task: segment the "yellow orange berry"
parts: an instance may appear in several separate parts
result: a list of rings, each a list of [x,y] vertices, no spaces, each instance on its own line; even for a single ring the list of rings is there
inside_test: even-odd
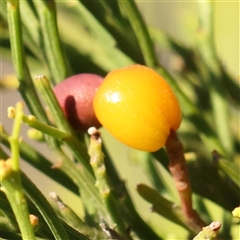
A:
[[[150,68],[136,64],[124,68],[111,71],[105,78],[97,91],[93,102],[95,114],[102,125],[114,136],[120,141],[129,146],[137,149],[152,152],[157,150],[164,146],[171,129],[177,130],[181,121],[181,113],[178,101],[176,97],[167,82],[156,72]]]

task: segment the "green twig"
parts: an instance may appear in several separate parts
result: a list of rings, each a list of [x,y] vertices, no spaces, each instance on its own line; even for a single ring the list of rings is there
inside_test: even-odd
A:
[[[128,226],[131,226],[131,229],[137,234],[140,239],[156,239],[160,240],[161,239],[151,228],[146,222],[145,223],[136,210],[126,187],[124,183],[119,177],[117,172],[114,166],[111,162],[108,155],[107,151],[105,149],[104,153],[108,157],[104,159],[107,160],[106,165],[110,169],[107,169],[108,174],[111,178],[109,176],[109,183],[111,183],[111,187],[114,191],[114,195],[117,199],[121,199],[121,211],[123,216],[126,221]],[[112,178],[113,174],[115,178]],[[111,171],[111,173],[108,172]]]
[[[86,147],[83,143],[78,140],[74,132],[70,126],[60,106],[46,77],[40,76],[35,79],[35,84],[42,96],[54,117],[57,127],[61,130],[69,133],[69,137],[65,138],[64,141],[71,151],[78,162],[81,163],[81,167],[78,167],[78,163],[73,163],[63,152],[59,147],[59,144],[55,142],[56,141],[50,138],[48,142],[55,155],[58,162],[54,165],[59,168],[67,174],[78,186],[81,192],[86,209],[93,214],[94,211],[100,212],[104,216],[106,212],[101,202],[100,197],[94,185],[95,179],[94,181],[93,172],[88,160],[89,158]],[[88,200],[93,198],[96,202],[94,206],[92,203]],[[85,184],[88,183],[88,186]]]
[[[43,194],[39,191],[29,178],[24,174],[22,174],[22,181],[24,188],[25,193],[28,198],[30,199],[41,214],[45,220],[49,227],[56,240],[60,240],[64,239],[69,240],[69,238],[63,226],[59,220],[57,216],[50,205],[47,201]]]
[[[17,220],[23,239],[35,240],[33,228],[30,222],[28,208],[23,192],[21,180],[21,175],[19,161],[19,139],[20,129],[22,122],[22,110],[23,106],[20,102],[16,106],[17,112],[13,127],[12,134],[9,139],[11,148],[11,159],[5,161],[1,160],[1,183],[4,187],[4,191],[10,203]]]
[[[102,151],[102,142],[100,136],[100,132],[98,131],[94,128],[90,128],[89,130],[90,138],[89,152],[90,158],[90,163],[92,167],[96,177],[96,187],[98,188],[104,204],[105,205],[107,210],[108,210],[111,221],[111,225],[116,224],[116,226],[121,235],[126,235],[127,231],[126,227],[119,210],[119,205],[114,196],[109,185],[108,178],[106,174],[106,168],[104,162],[104,157]]]
[[[77,2],[79,2],[85,6],[91,13],[104,27],[113,37],[115,40],[119,50],[131,57],[134,61],[140,63],[140,64],[144,62],[144,60],[138,44],[134,33],[131,27],[123,13],[122,13],[117,1],[106,1],[108,0],[101,1],[97,1],[93,2],[86,0],[82,0]],[[97,29],[93,24],[94,30],[98,35],[100,29]],[[105,42],[106,46],[109,45]],[[117,53],[113,54],[116,56]],[[89,22],[89,20],[85,19]],[[128,32],[128,34],[125,33]]]
[[[81,227],[85,224],[84,223],[75,213],[70,207],[63,202],[57,194],[56,192],[50,192],[49,195],[50,198],[54,204],[57,208],[57,210],[66,222],[71,226],[81,231]]]
[[[42,132],[43,133],[53,137],[59,140],[64,140],[64,139],[69,137],[70,135],[69,133],[62,131],[56,128],[52,127],[37,120],[35,116],[31,115],[27,116],[24,114],[22,116],[22,121],[28,125]],[[8,110],[8,114],[9,118],[13,118],[16,116],[14,116],[16,111],[13,107],[9,107]]]
[[[72,129],[71,129],[69,124],[56,98],[55,94],[54,94],[50,83],[46,76],[40,75],[39,76],[35,76],[34,83],[37,89],[46,103],[49,108],[51,112],[52,116],[54,116],[54,120],[56,121],[56,124],[60,130],[67,130],[72,133]]]
[[[41,94],[43,98],[50,110],[52,115],[54,116],[54,119],[58,128],[63,131],[67,132],[70,134],[68,138],[65,139],[66,143],[72,151],[76,158],[91,172],[91,170],[90,166],[88,162],[88,158],[86,146],[81,142],[79,141],[78,140],[74,132],[70,126],[59,104],[47,78],[44,76],[39,76],[35,78],[35,82],[34,82],[38,90]]]
[[[19,90],[23,98],[30,110],[36,117],[42,121],[46,121],[46,116],[43,110],[40,102],[36,93],[27,65],[25,57],[24,48],[22,38],[22,30],[19,5],[19,0],[13,1],[7,1],[8,20],[11,48],[13,62],[17,77],[20,83]]]
[[[195,229],[190,225],[188,223],[184,217],[182,213],[181,208],[174,203],[169,201],[161,196],[159,192],[156,190],[144,184],[138,184],[137,186],[137,190],[140,195],[147,201],[152,204],[152,211],[155,212],[173,222],[183,227],[188,230],[188,231],[197,233],[199,229]]]
[[[107,214],[106,210],[103,205],[99,194],[94,184],[95,180],[94,176],[88,171],[84,167],[84,166],[77,162],[75,163],[64,153],[59,144],[56,140],[51,138],[48,142],[50,150],[51,149],[55,159],[56,159],[55,163],[53,167],[58,169],[64,172],[78,187],[80,191],[83,204],[87,214],[91,215],[92,219],[91,220],[94,225],[94,218],[96,213],[103,218],[108,215]]]
[[[57,17],[56,6],[54,0],[46,1],[48,0],[43,0],[41,1],[33,1],[34,4],[39,16],[42,31],[44,47],[44,52],[47,59],[54,83],[56,84],[60,82],[66,78],[69,74],[70,70],[69,69],[70,67],[64,55],[64,52],[60,41],[57,24]]]
[[[118,172],[115,167],[113,162],[112,161],[106,148],[104,148],[104,143],[102,146],[104,155],[104,159],[107,170],[107,174],[111,188],[113,192],[116,199],[121,199],[122,205],[121,203],[121,207],[125,220],[126,218],[127,225],[132,227],[130,228],[137,234],[140,239],[156,239],[160,240],[160,238],[151,228],[146,222],[145,223],[136,210],[124,182],[119,176]]]
[[[100,197],[94,185],[95,180],[92,173],[90,165],[87,165],[87,162],[83,162],[84,165],[78,167],[78,164],[73,163],[64,153],[60,148],[58,143],[56,142],[54,135],[53,136],[54,138],[49,138],[48,141],[49,146],[52,150],[55,155],[56,160],[53,167],[61,170],[75,182],[78,186],[81,191],[82,196],[85,203],[85,207],[88,209],[89,213],[100,212],[102,216],[106,216],[105,208],[103,206],[101,202]],[[77,140],[67,133],[68,137],[66,141],[72,150],[73,148],[77,158],[83,154],[79,152],[80,145]],[[47,134],[54,132],[58,132],[62,134],[66,134],[66,133],[53,128],[45,124],[43,124],[34,119],[35,126],[41,126],[43,131]],[[8,114],[10,117],[14,117],[17,113],[14,108],[10,107]],[[93,206],[89,199],[93,198],[96,202]],[[24,116],[23,119],[29,121],[28,117]],[[64,119],[61,124],[64,126]],[[84,168],[81,167],[84,166]],[[88,185],[85,184],[88,183]],[[67,127],[67,122],[66,125]]]
[[[46,64],[46,61],[42,52],[41,46],[42,44],[42,39],[40,29],[40,24],[33,5],[32,5],[31,1],[21,1],[20,6],[23,34],[23,39],[24,43],[32,52],[35,56],[45,64]]]
[[[20,155],[23,160],[27,162],[47,176],[59,183],[66,188],[76,194],[80,194],[77,187],[69,177],[68,177],[58,169],[57,168],[53,169],[53,163],[37,151],[31,146],[23,140],[21,140],[21,143],[19,147]],[[10,145],[8,139],[9,139],[9,135],[3,128],[0,135],[0,142],[7,147],[10,148]],[[1,158],[6,159],[8,158],[6,154],[5,158],[2,154]]]
[[[123,1],[119,0],[121,1],[118,1],[119,5],[123,8],[126,13],[134,31],[137,38],[143,55],[145,60],[146,65],[154,69],[159,65],[155,51],[154,46],[149,33],[146,25],[137,7],[135,2],[133,0]]]
[[[7,232],[8,231],[16,233],[19,233],[19,229],[18,224],[15,217],[10,204],[6,196],[3,191],[0,191],[1,206],[0,219],[0,224],[1,232],[4,228]],[[1,236],[2,238],[2,235]]]
[[[59,212],[61,216],[59,217],[63,217],[64,221],[74,228],[76,229],[83,234],[91,238],[92,239],[93,238],[104,239],[105,236],[103,232],[102,232],[98,229],[91,227],[82,221],[69,206],[64,203],[55,192],[51,192],[49,195],[51,199],[56,205]]]
[[[27,198],[28,202],[29,210],[36,216],[38,217],[39,221],[39,227],[36,231],[36,235],[41,238],[36,238],[39,239],[45,239],[52,240],[56,239],[52,233],[50,229],[44,219],[41,215],[41,211],[38,210],[33,202],[28,199]],[[1,210],[8,214],[11,219],[11,223],[9,223],[14,225],[13,226],[9,226],[9,225],[6,227],[6,231],[19,233],[19,230],[16,222],[16,225],[15,222],[15,218],[10,205],[6,198],[4,194],[0,191],[1,206]],[[66,224],[63,220],[59,219],[60,222],[69,236],[70,239],[89,240],[89,239],[70,226]],[[32,189],[31,182],[29,188],[28,185],[29,183],[27,177],[25,180],[25,176],[22,172],[23,187],[27,189],[25,190]],[[3,230],[1,227],[1,237],[4,237],[2,229]],[[8,238],[5,239],[17,239],[19,238],[10,237]],[[52,210],[52,208],[49,212],[51,216]],[[2,224],[2,220],[1,218],[0,225],[2,227],[1,222]],[[53,212],[54,216],[55,218],[55,212]],[[33,190],[29,190],[33,192],[35,191]],[[28,186],[25,186],[25,182],[26,184]],[[41,197],[43,195],[40,195],[40,199]]]
[[[84,19],[86,26],[89,30],[91,34],[97,41],[98,42],[95,43],[100,45],[102,50],[102,55],[100,58],[99,66],[107,64],[108,65],[108,69],[112,69],[120,67],[123,67],[127,65],[133,64],[133,62],[130,58],[117,48],[116,47],[117,44],[115,39],[113,37],[99,22],[96,18],[96,16],[91,13],[85,9],[85,8],[81,2],[82,1],[79,1],[76,7],[76,9],[79,15]],[[99,4],[104,4],[104,1]],[[116,57],[112,58],[113,54]],[[98,5],[97,1],[96,3],[93,3]],[[104,59],[104,61],[101,60]]]

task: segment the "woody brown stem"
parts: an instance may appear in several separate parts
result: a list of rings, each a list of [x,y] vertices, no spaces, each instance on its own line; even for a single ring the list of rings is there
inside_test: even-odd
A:
[[[172,129],[170,134],[165,145],[167,153],[169,157],[170,162],[169,163],[169,169],[172,175],[177,189],[180,197],[182,211],[185,216],[186,220],[191,224],[194,229],[198,228],[201,229],[205,225],[196,212],[192,206],[192,190],[189,177],[185,159],[183,146],[181,142],[178,138],[177,133]]]

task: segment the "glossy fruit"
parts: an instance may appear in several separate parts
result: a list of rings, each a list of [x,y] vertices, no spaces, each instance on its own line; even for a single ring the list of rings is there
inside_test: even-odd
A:
[[[84,132],[90,127],[95,126],[93,127],[99,128],[101,125],[95,115],[93,108],[93,99],[96,91],[102,82],[103,78],[95,74],[86,73],[82,74],[78,74],[70,77],[66,79],[62,82],[57,85],[53,90],[64,113],[74,130]]]
[[[148,67],[136,64],[125,68],[115,70],[109,73],[105,78],[102,84],[97,91],[93,104],[96,115],[102,125],[113,135],[119,140],[130,147],[146,151],[152,152],[157,150],[164,146],[169,135],[171,129],[177,130],[181,121],[181,113],[178,101],[176,97],[167,82],[157,73]]]

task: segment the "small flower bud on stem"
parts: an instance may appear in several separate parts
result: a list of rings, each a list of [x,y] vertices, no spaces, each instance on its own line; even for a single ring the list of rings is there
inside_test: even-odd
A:
[[[30,221],[30,222],[33,228],[36,230],[37,226],[38,228],[39,221],[38,217],[32,214],[29,215]]]
[[[235,217],[240,218],[240,206],[238,207],[237,207],[232,211],[232,215]]]
[[[197,236],[192,239],[194,240],[207,239],[211,240],[216,239],[216,237],[220,229],[222,224],[219,222],[212,222],[211,224],[207,226],[202,228],[202,230]]]
[[[8,118],[14,118],[16,113],[16,111],[14,107],[10,106],[9,108],[8,106],[7,113]]]
[[[3,181],[9,176],[13,173],[12,162],[12,160],[10,159],[6,160],[0,159],[0,179],[1,183]]]

